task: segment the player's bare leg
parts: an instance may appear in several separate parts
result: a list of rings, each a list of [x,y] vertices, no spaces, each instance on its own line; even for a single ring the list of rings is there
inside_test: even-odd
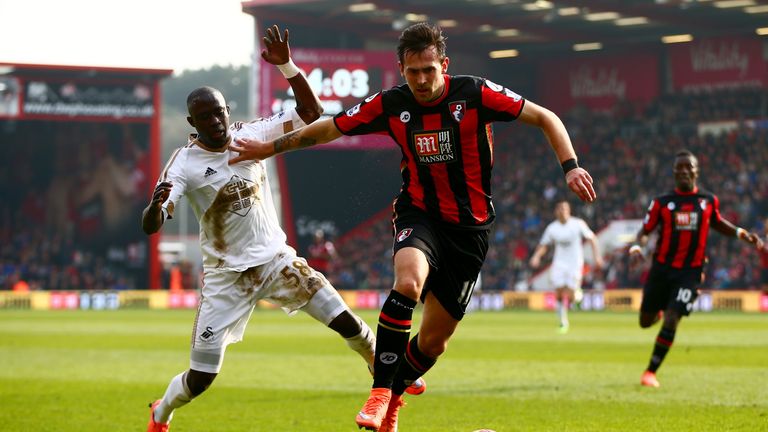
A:
[[[556,288],[556,298],[557,302],[556,306],[559,322],[559,331],[562,333],[566,333],[569,328],[568,310],[573,299],[573,292],[567,287]]]

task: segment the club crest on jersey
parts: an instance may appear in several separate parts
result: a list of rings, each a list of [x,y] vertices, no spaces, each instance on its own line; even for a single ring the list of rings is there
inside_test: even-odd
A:
[[[399,232],[396,238],[398,242],[402,242],[403,241],[409,237],[413,230],[414,229],[409,228],[405,228]]]
[[[215,212],[221,209],[229,211],[242,217],[246,216],[250,211],[253,204],[254,200],[258,200],[258,187],[253,181],[241,177],[235,174],[230,178],[229,182],[220,189],[214,201],[208,211],[206,211],[205,216],[212,217]]]
[[[454,121],[459,122],[463,119],[466,109],[466,105],[465,101],[455,101],[448,104],[449,111]]]
[[[706,210],[707,206],[707,201],[705,200],[707,199],[701,198],[697,201],[699,201],[699,205],[700,207],[703,211]]]
[[[402,111],[399,117],[401,122],[403,123],[407,123],[409,122],[411,118],[411,114],[407,111]]]
[[[420,164],[444,163],[456,161],[455,146],[452,137],[452,133],[451,129],[441,129],[433,131],[414,132],[412,138],[417,159]]]

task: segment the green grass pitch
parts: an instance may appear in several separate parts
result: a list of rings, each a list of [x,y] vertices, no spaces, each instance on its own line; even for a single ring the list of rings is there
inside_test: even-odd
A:
[[[673,348],[659,372],[661,389],[641,388],[638,380],[647,363],[658,327],[641,331],[635,314],[600,312],[571,313],[572,331],[564,336],[556,333],[554,313],[504,311],[472,313],[465,318],[440,361],[427,375],[428,392],[409,399],[401,413],[401,432],[469,432],[482,428],[507,431],[768,431],[768,315],[699,313],[683,321]],[[161,396],[170,378],[188,367],[188,346],[194,311],[66,311],[60,312],[0,311],[0,431],[145,431],[149,402]],[[171,431],[355,431],[354,417],[367,395],[371,380],[362,361],[338,336],[304,314],[288,317],[276,310],[256,310],[243,342],[230,346],[222,373],[208,392],[176,412]],[[373,327],[377,312],[368,310],[361,314]]]

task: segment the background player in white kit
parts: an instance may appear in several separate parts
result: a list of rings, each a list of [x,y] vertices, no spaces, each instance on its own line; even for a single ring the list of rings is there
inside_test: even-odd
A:
[[[372,330],[353,313],[323,275],[313,269],[286,244],[286,236],[279,225],[272,199],[265,164],[258,161],[247,161],[229,166],[228,162],[233,156],[227,146],[236,138],[245,137],[269,140],[316,120],[322,111],[319,100],[290,58],[287,29],[282,39],[277,25],[266,31],[262,57],[279,68],[290,84],[296,96],[297,105],[295,109],[249,123],[229,123],[229,109],[220,91],[209,87],[201,87],[191,92],[187,100],[189,115],[187,120],[198,132],[189,136],[188,143],[173,154],[162,173],[151,202],[144,211],[142,223],[146,234],[157,232],[166,218],[171,219],[181,196],[186,196],[200,223],[200,241],[203,257],[204,285],[193,331],[190,368],[172,379],[162,399],[152,404],[148,431],[167,431],[173,411],[189,402],[208,388],[220,370],[227,345],[241,340],[247,323],[258,300],[265,299],[281,307],[290,314],[303,310],[344,337],[350,347],[361,355],[372,370],[375,340]]]
[[[550,223],[545,230],[541,240],[530,260],[531,267],[538,268],[544,255],[550,246],[554,245],[554,251],[550,273],[550,281],[556,292],[557,306],[561,332],[567,332],[569,326],[568,313],[570,303],[581,298],[581,285],[584,262],[582,240],[587,240],[591,245],[596,267],[601,268],[603,264],[596,237],[584,220],[571,216],[570,204],[566,201],[560,201],[556,204],[555,211],[556,220]]]

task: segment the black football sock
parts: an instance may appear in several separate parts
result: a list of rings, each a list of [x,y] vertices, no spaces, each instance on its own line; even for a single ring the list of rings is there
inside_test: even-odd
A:
[[[662,327],[657,337],[648,369],[650,371],[655,373],[662,363],[666,355],[670,349],[674,340],[675,334],[675,330],[672,330]]]
[[[379,316],[376,337],[376,356],[374,362],[374,375],[373,388],[391,388],[394,376],[401,361],[407,345],[411,327],[413,312],[417,302],[393,290],[392,290],[384,303]]]
[[[394,394],[400,395],[416,380],[423,375],[435,364],[437,359],[432,359],[421,352],[418,347],[418,334],[413,338],[408,345],[404,356],[405,360],[400,365],[395,376],[392,389]]]

